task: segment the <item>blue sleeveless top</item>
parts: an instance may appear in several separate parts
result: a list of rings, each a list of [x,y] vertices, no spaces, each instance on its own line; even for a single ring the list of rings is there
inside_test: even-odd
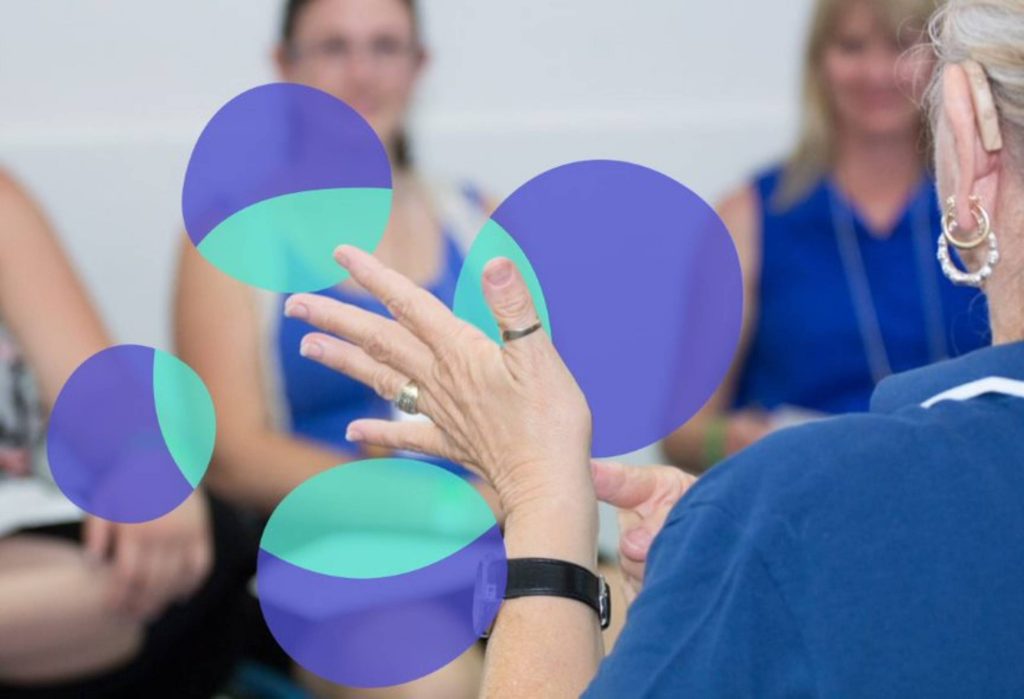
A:
[[[755,183],[762,214],[762,266],[759,291],[760,307],[748,354],[740,374],[734,406],[773,409],[785,404],[826,413],[866,412],[876,381],[862,329],[865,305],[869,320],[875,315],[891,372],[898,373],[981,348],[990,342],[987,307],[979,290],[957,287],[945,279],[935,258],[935,244],[940,231],[940,214],[933,181],[926,177],[912,196],[889,239],[874,237],[837,187],[825,178],[802,200],[784,210],[775,209],[773,199],[783,171],[778,166],[757,177]],[[848,219],[861,256],[872,303],[856,305],[855,283],[849,280],[832,202]]]
[[[291,419],[291,432],[356,457],[360,455],[360,446],[346,441],[345,434],[349,423],[360,418],[391,419],[393,415],[391,403],[381,398],[370,388],[346,376],[300,356],[298,350],[302,337],[316,329],[303,321],[283,317],[283,307],[286,296],[280,296],[280,323],[276,339],[286,407]],[[452,306],[463,257],[453,237],[446,230],[443,235],[445,250],[440,276],[426,288],[448,306]],[[391,317],[382,303],[370,295],[334,287],[317,293],[387,317]],[[421,460],[436,464],[460,475],[469,475],[468,471],[452,462],[424,456],[416,456]]]

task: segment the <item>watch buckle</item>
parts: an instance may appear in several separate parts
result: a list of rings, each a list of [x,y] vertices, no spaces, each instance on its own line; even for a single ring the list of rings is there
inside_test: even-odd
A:
[[[609,627],[611,620],[611,602],[609,585],[603,576],[599,576],[600,589],[599,600],[599,613],[600,627],[603,631]]]

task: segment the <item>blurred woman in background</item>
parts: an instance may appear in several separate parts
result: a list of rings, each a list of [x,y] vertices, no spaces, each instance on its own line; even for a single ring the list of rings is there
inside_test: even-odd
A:
[[[115,523],[77,512],[50,481],[43,451],[45,416],[70,374],[87,358],[110,345],[107,334],[39,208],[12,179],[0,172],[0,503],[0,685],[0,696],[7,698],[65,698],[208,697],[223,683],[233,666],[240,643],[233,620],[244,577],[232,544],[238,528],[229,514],[198,490],[170,514],[144,524]]]
[[[932,70],[932,58],[924,51],[903,56],[903,50],[921,42],[936,0],[817,0],[806,57],[802,133],[795,151],[783,165],[772,167],[723,201],[719,210],[736,243],[743,268],[746,292],[744,323],[738,356],[727,380],[699,414],[662,443],[669,460],[697,474],[780,427],[830,414],[865,411],[874,386],[886,376],[974,350],[989,341],[984,301],[976,291],[956,288],[943,279],[932,245],[940,231],[940,218],[929,164],[928,131],[919,104]]]
[[[284,296],[255,290],[212,267],[186,239],[180,261],[176,306],[176,341],[180,356],[203,377],[212,394],[218,413],[218,441],[207,481],[215,492],[265,518],[286,494],[313,475],[346,462],[390,453],[348,442],[344,433],[349,422],[360,417],[390,418],[393,407],[367,387],[300,357],[294,350],[310,325],[283,317]],[[412,163],[406,131],[407,112],[428,59],[414,0],[288,0],[275,59],[280,78],[324,90],[355,108],[377,132],[389,155],[393,172],[392,216],[375,255],[429,290],[450,307],[465,249],[492,209],[475,187],[453,185],[420,176]],[[481,667],[480,650],[472,649],[448,667],[410,686],[376,691],[342,690],[307,676],[307,683],[323,696],[402,696],[455,698],[476,695]],[[319,293],[379,313],[386,312],[381,304],[350,281]],[[467,473],[453,463],[423,457],[461,474]]]

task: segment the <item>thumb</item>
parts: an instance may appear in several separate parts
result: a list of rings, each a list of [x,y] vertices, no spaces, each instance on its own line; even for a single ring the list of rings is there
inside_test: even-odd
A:
[[[503,333],[524,331],[534,327],[540,320],[528,287],[521,273],[510,259],[498,257],[492,260],[485,266],[483,276],[483,290],[489,306],[499,326]],[[528,339],[524,336],[516,342],[524,342]]]
[[[642,524],[623,533],[620,537],[620,553],[632,561],[642,562],[646,560],[649,551],[656,534],[647,527]]]
[[[620,463],[593,461],[591,463],[596,495],[599,499],[618,508],[627,509],[635,508],[652,498],[657,490],[657,475],[655,469],[642,467],[628,466]]]
[[[103,560],[110,545],[113,526],[109,521],[95,516],[89,516],[83,526],[83,542],[86,555],[92,560],[97,562]]]

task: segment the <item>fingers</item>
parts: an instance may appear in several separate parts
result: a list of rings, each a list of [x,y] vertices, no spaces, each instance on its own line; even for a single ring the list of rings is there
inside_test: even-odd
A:
[[[431,351],[410,332],[398,324],[366,310],[322,296],[313,294],[296,294],[288,299],[285,306],[285,316],[305,321],[333,335],[343,337],[362,348],[365,353],[380,363],[392,367],[407,376],[420,379],[426,376],[433,362]]]
[[[320,333],[312,333],[304,337],[300,349],[301,355],[344,374],[370,387],[381,397],[392,402],[409,380],[408,376],[369,356],[364,350],[349,342]],[[430,415],[430,399],[420,385],[420,397],[417,405],[420,411]]]
[[[597,498],[618,508],[635,508],[649,500],[656,494],[658,487],[657,471],[651,468],[635,467],[617,463],[592,461],[592,472]]]
[[[83,525],[83,542],[86,555],[94,561],[100,561],[105,558],[110,547],[114,525],[110,522],[99,517],[88,516]]]
[[[645,562],[655,535],[649,528],[642,524],[624,532],[620,538],[620,552],[626,559],[640,563]]]
[[[128,613],[131,609],[135,588],[141,584],[141,552],[138,546],[128,537],[121,537],[115,547],[114,567],[109,600],[112,608]]]
[[[115,556],[109,603],[112,608],[140,620],[149,620],[159,614],[174,595],[181,564],[180,558],[175,551],[152,546],[138,541],[132,535],[121,535],[115,545]]]
[[[135,588],[130,607],[137,617],[144,620],[151,620],[160,614],[176,594],[181,570],[181,557],[179,552],[167,547],[148,547],[143,553],[139,583]]]
[[[459,331],[465,324],[458,320],[444,304],[433,295],[417,286],[405,277],[383,265],[372,255],[352,246],[344,245],[335,250],[335,259],[365,289],[382,302],[396,321],[409,330],[435,352],[442,349],[456,337]]]
[[[458,456],[452,448],[443,432],[434,423],[418,421],[407,421],[397,422],[364,419],[355,421],[349,425],[346,436],[349,441],[371,444],[393,450],[412,451],[458,461]],[[467,469],[480,473],[475,465],[462,463]]]
[[[502,331],[521,331],[529,329],[539,321],[539,316],[526,283],[518,269],[512,261],[506,258],[495,258],[485,266],[483,276],[483,290],[489,306]],[[536,336],[544,335],[541,330],[527,336],[507,342],[506,346],[525,347],[537,342]]]

